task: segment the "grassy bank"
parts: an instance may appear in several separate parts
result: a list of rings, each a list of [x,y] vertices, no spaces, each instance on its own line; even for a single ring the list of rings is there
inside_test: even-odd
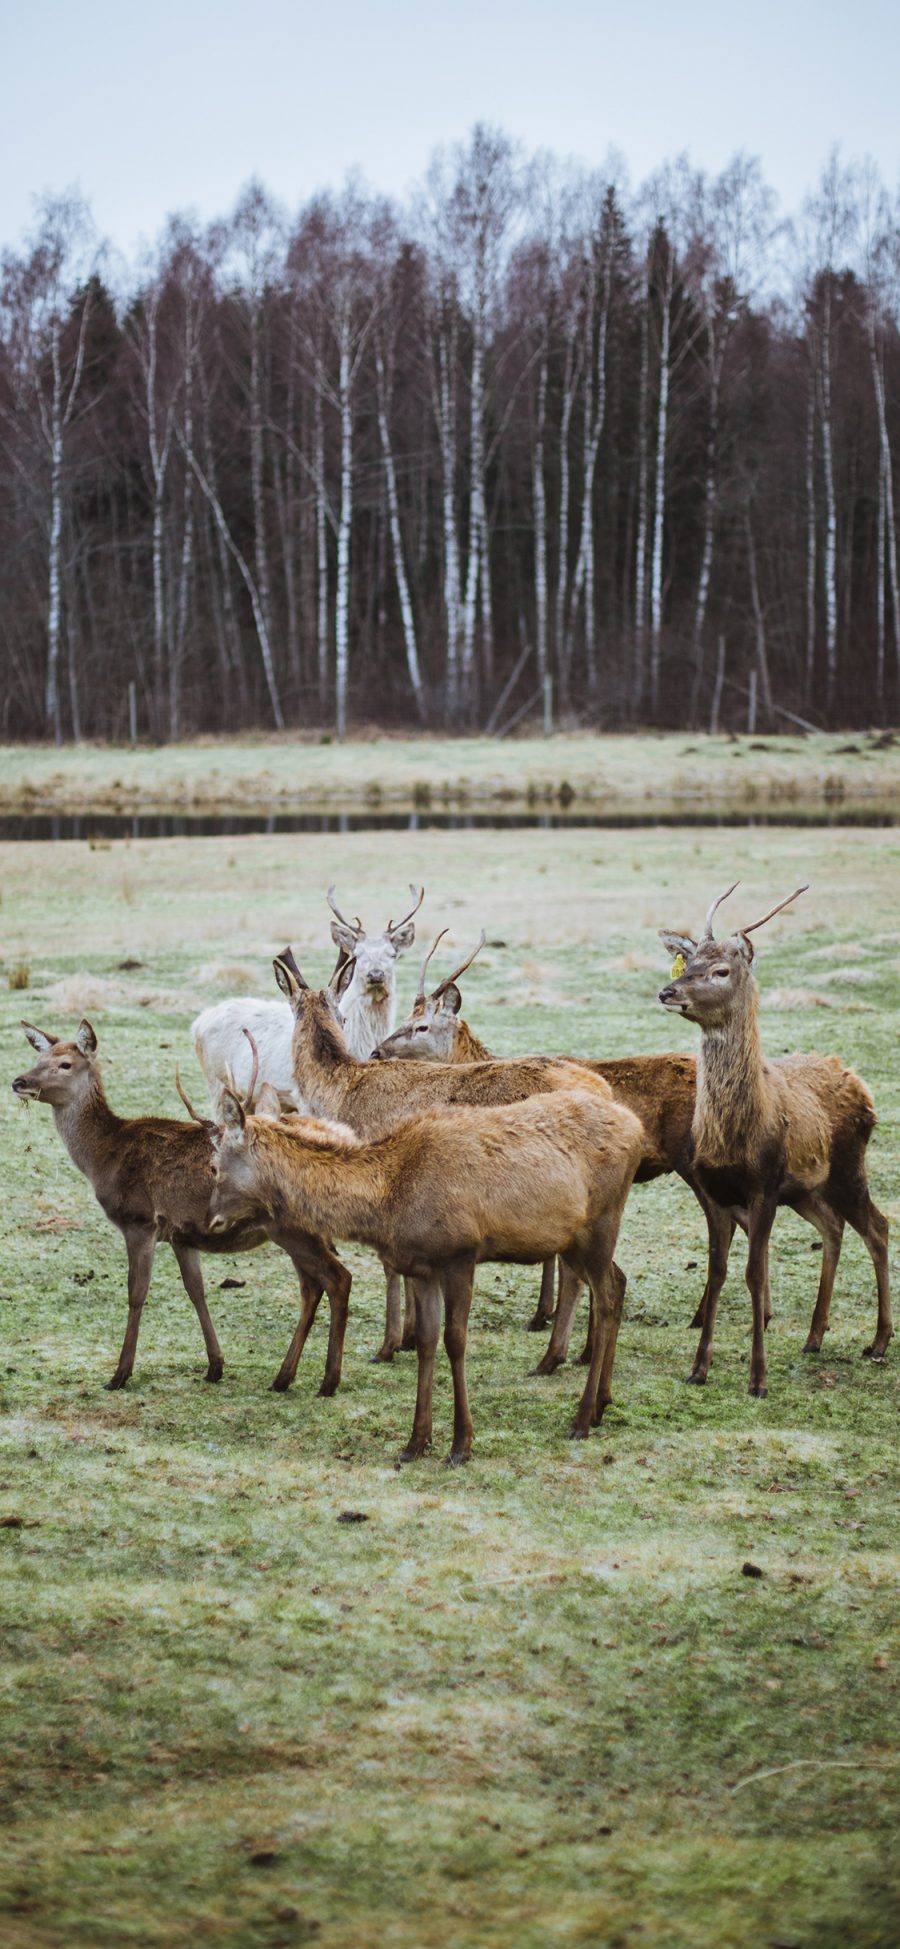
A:
[[[612,805],[635,810],[649,802],[747,807],[895,803],[900,792],[900,741],[860,734],[756,739],[691,737],[680,734],[602,737],[580,734],[509,740],[371,737],[337,746],[328,741],[306,741],[292,737],[230,741],[205,740],[158,750],[86,745],[61,751],[49,746],[0,747],[0,809],[127,811],[142,808],[201,810],[228,806],[264,807],[417,805],[420,809],[523,801],[538,805]]]
[[[0,1601],[3,1611],[0,1935],[16,1949],[61,1945],[386,1945],[404,1949],[541,1949],[547,1944],[884,1949],[894,1939],[897,1902],[897,1359],[874,1369],[859,1358],[876,1316],[872,1268],[855,1237],[846,1242],[824,1353],[801,1356],[820,1264],[810,1229],[783,1215],[775,1232],[769,1398],[747,1399],[748,1309],[736,1246],[708,1388],[685,1388],[705,1237],[698,1207],[667,1180],[632,1197],[619,1252],[630,1281],[610,1413],[584,1448],[564,1439],[580,1373],[528,1379],[539,1343],[523,1332],[536,1280],[528,1270],[485,1268],[473,1307],[470,1371],[476,1457],[461,1475],[443,1469],[451,1421],[446,1364],[437,1371],[435,1456],[401,1472],[394,1463],[413,1416],[414,1356],[372,1368],[384,1285],[369,1254],[347,1250],[354,1280],[344,1382],[333,1402],[317,1398],[326,1335],[316,1327],[288,1397],[268,1392],[297,1315],[293,1274],[277,1252],[204,1262],[227,1371],[219,1389],[204,1386],[201,1338],[168,1252],[159,1253],[132,1385],[120,1396],[102,1392],[124,1327],[124,1250],[56,1140],[49,1110],[16,1105],[6,1085],[29,1061],[20,1015],[60,1033],[87,1011],[99,1033],[109,1096],[122,1111],[175,1110],[174,1062],[200,1094],[186,1029],[196,1005],[239,988],[269,994],[272,954],[290,938],[311,977],[331,967],[324,885],[375,924],[397,909],[409,878],[427,884],[422,936],[450,923],[449,953],[487,927],[490,945],[466,979],[466,1014],[498,1053],[554,1048],[606,1053],[697,1046],[654,1002],[664,967],[654,929],[695,925],[712,891],[740,873],[739,919],[810,877],[813,891],[759,937],[765,1047],[836,1049],[871,1081],[881,1118],[870,1150],[873,1195],[897,1224],[900,1092],[895,1053],[900,833],[750,829],[741,833],[458,832],[0,847],[3,905],[0,1275]]]

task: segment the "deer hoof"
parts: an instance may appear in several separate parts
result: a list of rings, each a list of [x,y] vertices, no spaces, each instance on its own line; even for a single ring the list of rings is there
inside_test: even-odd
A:
[[[585,1426],[577,1420],[571,1425],[569,1432],[569,1440],[585,1440],[589,1439],[590,1433],[590,1425]]]
[[[339,1384],[339,1378],[330,1379],[325,1377],[317,1391],[320,1397],[330,1398],[334,1395]]]
[[[525,1330],[530,1333],[542,1332],[547,1329],[552,1323],[552,1316],[546,1316],[536,1312],[527,1323]]]
[[[694,1331],[700,1331],[705,1323],[705,1316],[703,1307],[698,1307],[697,1311],[689,1324],[689,1330]]]
[[[424,1455],[431,1442],[423,1444],[410,1444],[400,1452],[398,1459],[400,1463],[405,1464],[418,1460]]]
[[[445,1466],[450,1467],[457,1467],[465,1465],[470,1461],[470,1451],[461,1452],[457,1453],[453,1451],[447,1456]]]
[[[748,1391],[751,1398],[766,1398],[768,1392],[767,1387],[764,1383],[755,1384],[751,1384]]]
[[[271,1384],[271,1391],[284,1392],[288,1391],[291,1384],[291,1377],[279,1372]]]
[[[685,1378],[685,1384],[691,1384],[701,1386],[706,1384],[707,1378],[707,1373],[692,1370]]]
[[[877,1343],[873,1343],[872,1347],[864,1348],[862,1357],[876,1364],[883,1363],[887,1349],[879,1347]]]
[[[108,1382],[104,1384],[106,1391],[118,1391],[126,1386],[129,1374],[121,1374],[115,1373]]]
[[[383,1347],[370,1357],[370,1364],[388,1364],[392,1363],[396,1349],[392,1348]]]
[[[821,1349],[821,1338],[810,1334],[803,1346],[802,1353],[818,1353]]]
[[[564,1356],[552,1356],[545,1354],[541,1361],[529,1372],[529,1377],[546,1377],[551,1375],[564,1364]]]
[[[224,1372],[224,1364],[221,1362],[215,1364],[211,1363],[208,1368],[205,1377],[206,1382],[210,1384],[217,1384],[222,1380]]]

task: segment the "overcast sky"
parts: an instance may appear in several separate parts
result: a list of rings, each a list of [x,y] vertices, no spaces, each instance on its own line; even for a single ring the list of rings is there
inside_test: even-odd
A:
[[[0,133],[0,245],[18,245],[32,218],[33,196],[77,185],[92,205],[98,228],[128,255],[157,233],[168,211],[192,209],[204,220],[229,212],[243,183],[254,173],[290,209],[357,166],[374,189],[400,195],[421,176],[434,145],[462,140],[476,118],[498,123],[526,144],[600,164],[611,144],[624,154],[634,183],[680,149],[713,172],[738,148],[758,156],[786,211],[797,207],[835,140],[846,159],[871,154],[892,190],[900,178],[900,4],[895,0],[754,0],[749,6],[689,0],[401,0],[157,0],[141,8],[114,0],[44,0],[40,6],[0,0],[5,85]]]

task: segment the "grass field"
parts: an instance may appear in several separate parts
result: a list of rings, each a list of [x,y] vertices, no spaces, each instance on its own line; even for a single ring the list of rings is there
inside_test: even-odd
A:
[[[329,739],[249,736],[242,741],[206,739],[159,749],[85,745],[60,751],[51,746],[0,746],[0,810],[116,811],[140,808],[198,812],[223,806],[273,810],[330,805],[365,811],[400,804],[426,809],[525,802],[534,806],[613,807],[632,814],[652,804],[749,809],[896,806],[900,789],[900,740],[890,733],[801,735],[755,738],[689,736],[682,734],[597,736],[580,733],[543,738],[524,737],[501,741],[471,738],[363,736],[337,747]]]
[[[288,1396],[268,1391],[297,1315],[292,1271],[276,1251],[204,1262],[227,1370],[219,1388],[206,1387],[201,1339],[170,1254],[160,1249],[133,1381],[123,1394],[104,1393],[124,1326],[124,1250],[57,1141],[48,1109],[0,1094],[4,1196],[0,1220],[0,1601],[3,1609],[0,1938],[13,1949],[52,1945],[385,1945],[387,1949],[631,1949],[887,1949],[898,1933],[897,1356],[874,1368],[860,1358],[876,1316],[872,1269],[857,1239],[846,1242],[824,1353],[801,1355],[820,1263],[808,1228],[784,1214],[775,1231],[768,1399],[747,1398],[748,1312],[739,1245],[724,1299],[708,1388],[685,1388],[705,1237],[698,1206],[667,1179],[635,1192],[617,1253],[630,1276],[611,1410],[588,1445],[565,1440],[580,1371],[529,1379],[539,1342],[524,1333],[537,1277],[529,1270],[484,1268],[473,1308],[469,1366],[476,1453],[467,1471],[446,1472],[451,1400],[446,1362],[437,1369],[435,1454],[403,1471],[395,1463],[412,1418],[415,1356],[373,1368],[384,1288],[377,1265],[356,1247],[344,1384],[333,1401],[317,1398],[326,1333],[317,1325]],[[666,970],[654,929],[696,926],[712,892],[740,873],[734,917],[753,915],[807,877],[813,890],[759,937],[765,1047],[836,1050],[872,1083],[880,1115],[869,1158],[873,1194],[896,1225],[900,1153],[898,831],[459,832],[2,846],[1,1042],[6,1083],[31,1063],[19,1016],[61,1033],[88,1012],[98,1032],[109,1098],[121,1111],[176,1111],[174,1063],[200,1093],[186,1028],[197,1005],[238,988],[269,994],[272,954],[290,940],[310,977],[332,966],[323,888],[379,925],[413,879],[427,884],[422,934],[449,923],[448,954],[488,927],[489,946],[466,980],[466,1014],[497,1052],[695,1049],[695,1031],[666,1017],[654,998]],[[401,965],[402,1000],[415,985],[410,959]]]

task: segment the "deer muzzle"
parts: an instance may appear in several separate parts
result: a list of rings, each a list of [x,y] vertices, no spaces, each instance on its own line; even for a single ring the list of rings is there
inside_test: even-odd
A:
[[[21,1098],[35,1100],[40,1097],[40,1088],[25,1074],[14,1079],[11,1086],[14,1093]]]
[[[658,992],[658,1000],[663,1006],[672,1012],[679,1012],[684,1013],[687,1005],[685,999],[679,990],[676,984],[669,984]]]

